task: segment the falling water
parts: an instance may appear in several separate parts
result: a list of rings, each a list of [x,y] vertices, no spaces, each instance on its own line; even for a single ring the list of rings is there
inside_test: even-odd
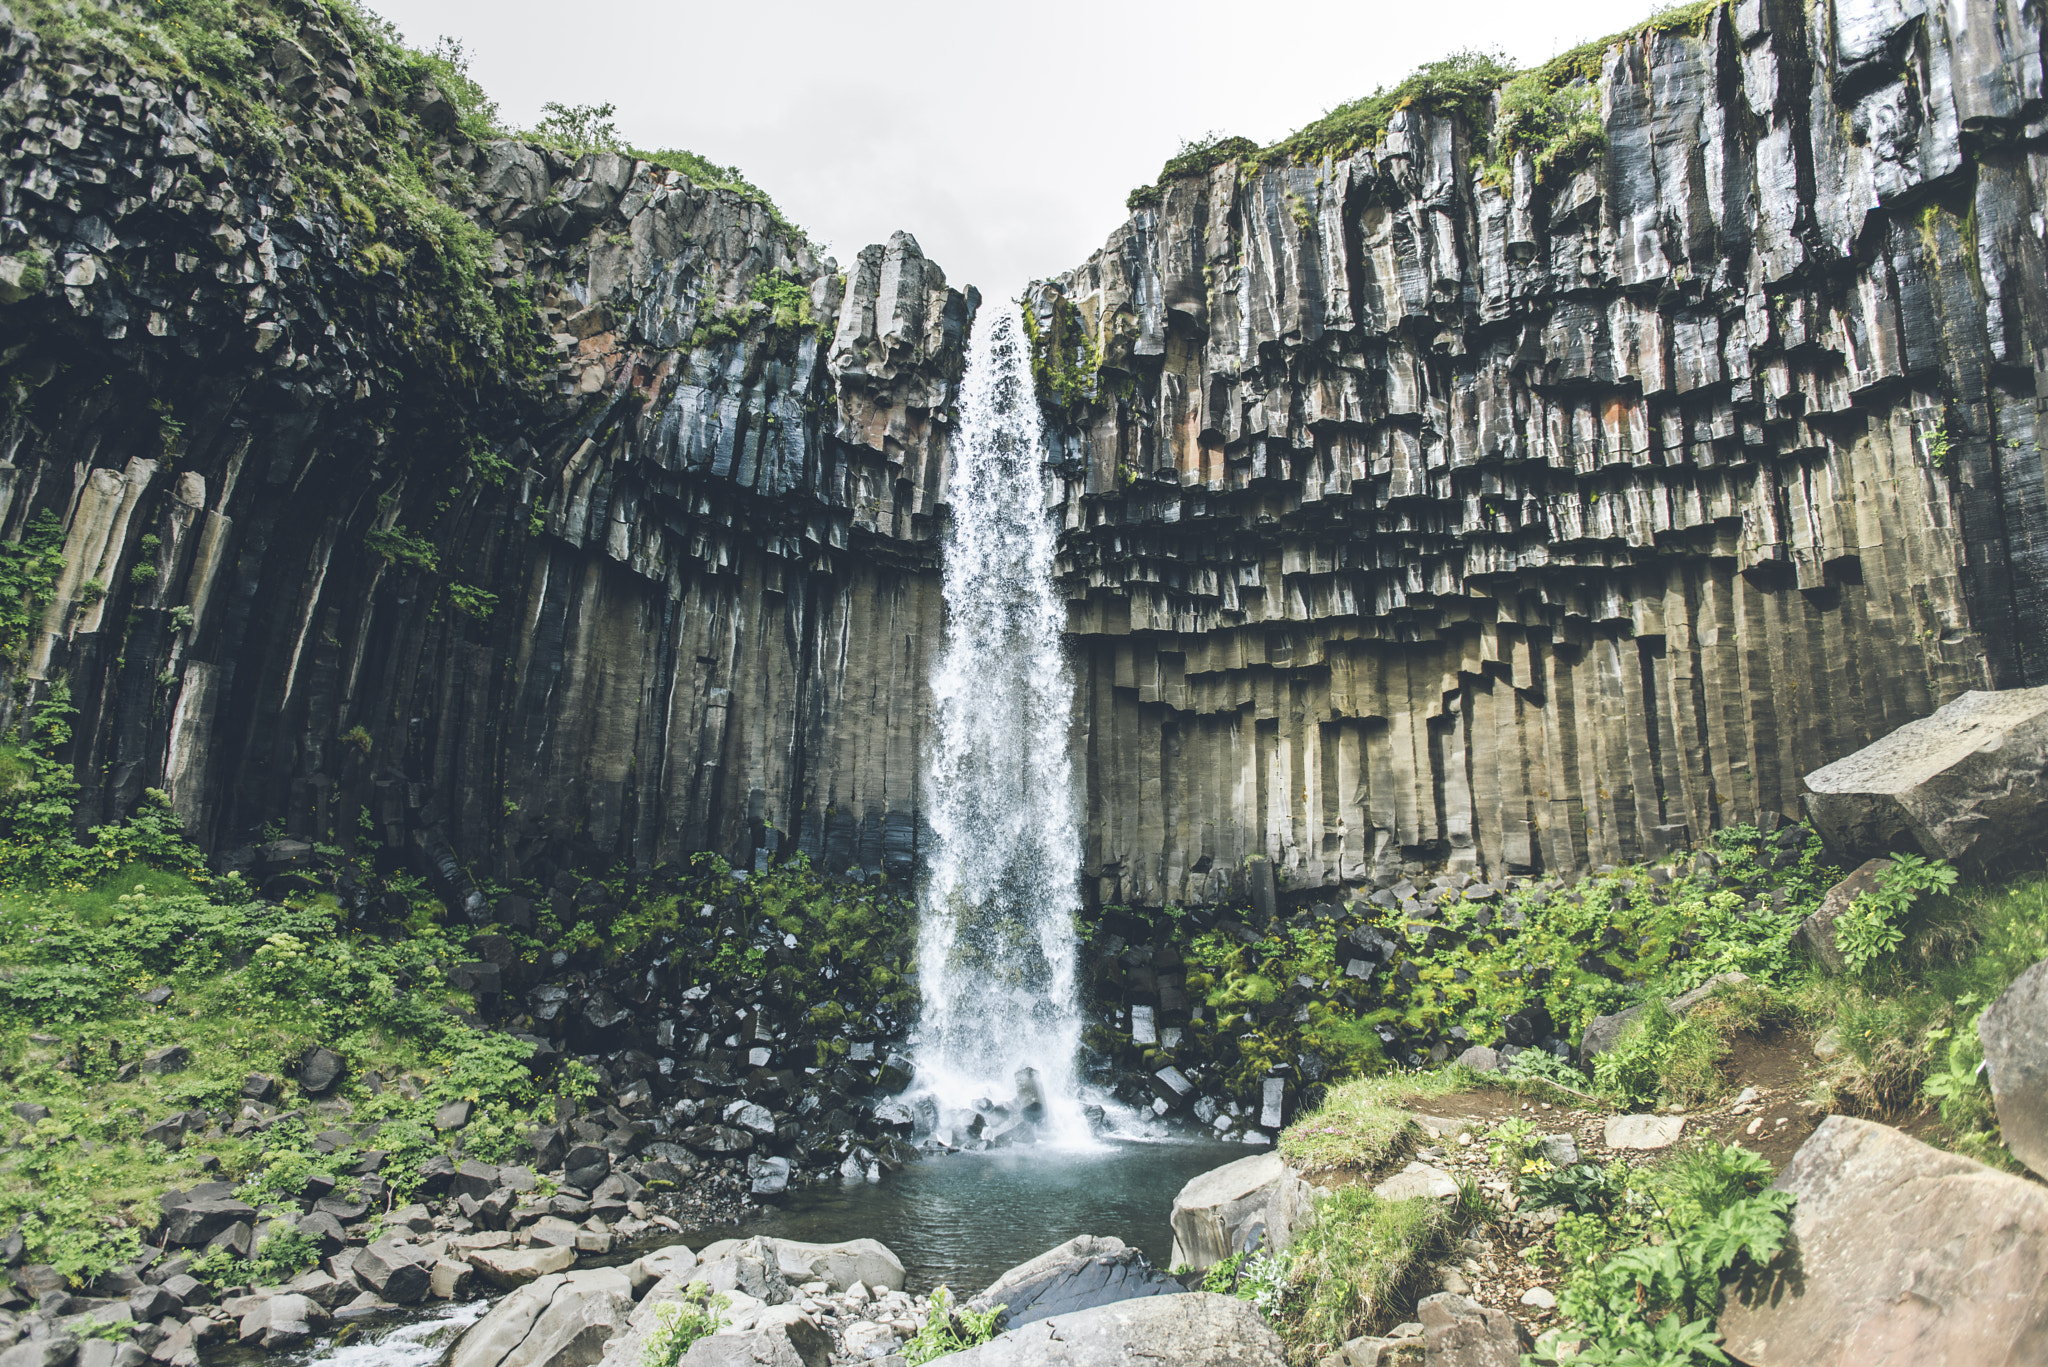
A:
[[[1079,838],[1067,745],[1073,684],[1060,641],[1065,611],[1052,582],[1056,537],[1042,460],[1042,435],[1019,311],[1009,305],[988,308],[975,332],[963,387],[948,496],[952,516],[943,545],[947,643],[932,680],[937,719],[922,795],[933,841],[921,895],[920,968],[923,1008],[917,1038],[918,1086],[932,1094],[947,1130],[972,1121],[980,1099],[990,1127],[1013,1123],[1034,1101],[1019,1070],[1035,1069],[1046,1113],[1033,1130],[1044,1140],[1084,1142],[1088,1133],[1075,1083],[1074,1062],[1081,1026],[1076,987]]]

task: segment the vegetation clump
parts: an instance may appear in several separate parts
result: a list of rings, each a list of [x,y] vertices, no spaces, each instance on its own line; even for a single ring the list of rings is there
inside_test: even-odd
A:
[[[1178,151],[1165,162],[1155,183],[1132,190],[1126,200],[1126,208],[1133,211],[1158,205],[1167,186],[1178,179],[1203,175],[1231,160],[1256,157],[1260,150],[1259,145],[1250,139],[1213,131],[1198,139],[1184,141]]]
[[[612,152],[675,171],[702,187],[729,191],[762,206],[780,228],[792,227],[772,198],[735,166],[721,165],[685,149],[647,150],[630,145],[618,131],[615,103],[569,105],[550,101],[542,105],[544,117],[532,128],[519,133],[518,137],[570,153]]]

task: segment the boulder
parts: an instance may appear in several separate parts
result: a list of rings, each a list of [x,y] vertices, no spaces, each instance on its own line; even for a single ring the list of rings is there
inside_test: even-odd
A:
[[[610,1153],[600,1145],[580,1144],[568,1151],[564,1161],[564,1176],[568,1184],[589,1191],[609,1176],[611,1165]]]
[[[1288,1247],[1294,1227],[1305,1217],[1310,1203],[1310,1187],[1273,1151],[1227,1164],[1191,1179],[1175,1197],[1170,1217],[1175,1236],[1172,1263],[1201,1270],[1262,1240],[1276,1251]]]
[[[1172,1364],[1176,1367],[1285,1367],[1285,1352],[1279,1337],[1250,1304],[1234,1297],[1198,1292],[1174,1296],[1154,1296],[1118,1302],[1052,1318],[1039,1319],[1006,1331],[988,1342],[942,1359],[949,1367],[1123,1367],[1135,1363]]]
[[[1419,1336],[1401,1338],[1367,1336],[1348,1341],[1319,1361],[1318,1367],[1426,1367],[1426,1340]]]
[[[346,1073],[346,1060],[332,1049],[316,1046],[307,1049],[300,1058],[297,1072],[300,1086],[306,1094],[318,1096],[332,1090]]]
[[[688,1283],[702,1282],[719,1292],[738,1292],[770,1305],[779,1305],[791,1300],[792,1292],[781,1266],[779,1257],[766,1239],[756,1237],[726,1248],[716,1244],[704,1250],[699,1265],[686,1276]]]
[[[231,1198],[190,1200],[165,1211],[164,1234],[169,1243],[187,1247],[205,1245],[235,1225],[252,1219],[256,1214],[254,1206]]]
[[[1458,1182],[1442,1169],[1419,1161],[1410,1161],[1397,1173],[1376,1186],[1373,1193],[1381,1199],[1391,1201],[1418,1198],[1444,1199],[1457,1196]]]
[[[1435,1367],[1516,1367],[1533,1344],[1526,1330],[1506,1311],[1484,1307],[1463,1296],[1446,1292],[1424,1298],[1418,1305],[1418,1318],[1424,1327],[1425,1361]]]
[[[2000,868],[2016,860],[2035,860],[2048,836],[2048,686],[1995,692],[1969,691],[1923,719],[1906,724],[1875,743],[1806,776],[1808,814],[1832,850],[1842,859],[1867,859],[1895,852],[1917,852],[1978,870]]]
[[[2036,1173],[2048,1177],[2048,960],[2043,960],[2022,973],[1979,1019],[1978,1028],[2002,1138],[2006,1148]]]
[[[464,1257],[482,1278],[498,1287],[511,1289],[535,1282],[548,1276],[562,1274],[576,1263],[577,1253],[570,1246],[526,1249],[500,1248],[470,1250]]]
[[[1489,1073],[1500,1071],[1502,1065],[1498,1052],[1490,1047],[1474,1045],[1461,1052],[1457,1063],[1478,1072]]]
[[[1814,911],[1801,923],[1796,936],[1798,942],[1826,973],[1841,973],[1847,965],[1836,942],[1834,923],[1853,906],[1858,898],[1876,892],[1878,875],[1890,867],[1891,859],[1879,857],[1865,862],[1830,888]]]
[[[831,1359],[832,1340],[828,1333],[791,1307],[778,1307],[765,1312],[749,1329],[721,1331],[696,1341],[679,1361],[679,1367],[827,1367]]]
[[[238,1339],[244,1346],[259,1346],[266,1351],[302,1343],[330,1323],[331,1318],[326,1309],[307,1296],[296,1294],[284,1294],[264,1298],[255,1308],[241,1318],[238,1328]]]
[[[906,1268],[888,1247],[873,1239],[859,1239],[830,1244],[809,1243],[765,1237],[757,1242],[773,1253],[782,1276],[795,1285],[814,1280],[827,1282],[835,1291],[843,1291],[856,1282],[893,1291],[903,1288]],[[724,1240],[706,1247],[698,1256],[705,1264],[728,1255],[742,1246],[740,1241]]]
[[[0,1367],[63,1367],[75,1357],[79,1347],[79,1340],[68,1333],[55,1333],[42,1338],[27,1340],[0,1351]]]
[[[1032,1321],[1142,1297],[1186,1294],[1182,1285],[1153,1268],[1140,1252],[1116,1239],[1079,1236],[1007,1272],[969,1303],[980,1310],[999,1304],[1006,1307],[1000,1324],[1010,1329]]]
[[[676,1244],[657,1249],[647,1253],[626,1267],[627,1273],[636,1297],[645,1296],[655,1285],[668,1278],[675,1278],[679,1285],[699,1261],[687,1246]]]
[[[412,1304],[427,1298],[431,1285],[431,1272],[417,1262],[409,1251],[392,1243],[380,1241],[359,1251],[352,1264],[352,1275],[363,1287],[376,1293],[381,1299],[394,1304]]]
[[[2022,1367],[2048,1358],[2048,1189],[1930,1147],[1888,1126],[1834,1114],[1826,1118],[1788,1163],[1773,1186],[1798,1197],[1792,1213],[1792,1261],[1725,1291],[1718,1323],[1726,1351],[1751,1367],[1803,1367],[1807,1364],[1949,1364],[1958,1367]]]
[[[625,1327],[635,1308],[631,1284],[623,1268],[598,1268],[546,1275],[513,1291],[464,1335],[451,1356],[449,1367],[590,1367],[604,1357],[607,1344]]]

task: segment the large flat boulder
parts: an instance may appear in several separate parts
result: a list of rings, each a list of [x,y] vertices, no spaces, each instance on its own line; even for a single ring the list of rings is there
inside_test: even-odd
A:
[[[613,1267],[549,1274],[514,1290],[463,1336],[450,1359],[450,1367],[590,1367],[600,1361],[610,1340],[625,1327],[635,1308],[631,1281],[625,1269]]]
[[[2048,959],[2027,969],[1979,1019],[1978,1027],[2003,1142],[2009,1150],[2036,1173],[2048,1177]]]
[[[1153,1296],[1185,1294],[1185,1288],[1150,1265],[1141,1252],[1115,1239],[1081,1235],[1007,1272],[971,1302],[977,1309],[1002,1304],[1005,1308],[1000,1324],[1007,1329],[1054,1315],[1065,1315],[1121,1301]]]
[[[1825,1119],[1773,1184],[1795,1195],[1791,1264],[1763,1280],[1740,1283],[1725,1293],[1718,1323],[1726,1351],[1749,1367],[1879,1367],[2031,1367],[2048,1361],[2048,1189],[1930,1147],[1888,1126],[1837,1115]]]
[[[887,1246],[873,1239],[855,1239],[827,1245],[764,1237],[757,1242],[774,1253],[783,1276],[795,1285],[814,1280],[826,1281],[836,1291],[844,1291],[857,1281],[872,1289],[901,1290],[906,1276],[903,1264]],[[706,1246],[698,1256],[706,1264],[719,1260],[748,1241],[725,1240]]]
[[[986,1343],[942,1359],[950,1367],[1125,1367],[1129,1364],[1171,1364],[1175,1367],[1285,1367],[1285,1352],[1279,1337],[1249,1303],[1229,1296],[1200,1292],[1126,1300],[1074,1313],[1040,1319],[1006,1331]]]
[[[1924,719],[1906,724],[1872,745],[1807,775],[1809,815],[1833,851],[1845,860],[1865,860],[1896,852],[1917,852],[1976,869],[1996,868],[2014,859],[2037,858],[2048,833],[2048,686],[1995,692],[1969,691]]]
[[[831,1336],[793,1305],[765,1308],[748,1327],[724,1330],[695,1341],[679,1361],[679,1367],[829,1367],[832,1344]]]
[[[1175,1237],[1172,1263],[1201,1270],[1262,1240],[1265,1247],[1283,1251],[1289,1244],[1294,1230],[1306,1216],[1311,1202],[1311,1187],[1274,1151],[1229,1163],[1191,1179],[1175,1197],[1170,1218]]]

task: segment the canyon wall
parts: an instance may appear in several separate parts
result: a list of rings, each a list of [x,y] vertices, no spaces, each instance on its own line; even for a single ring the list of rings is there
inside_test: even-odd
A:
[[[1413,860],[1500,872],[1576,869],[1667,850],[1799,803],[1800,775],[1958,694],[2048,678],[2048,500],[2036,440],[2048,345],[2048,141],[2038,8],[2009,0],[1842,0],[1831,7],[1745,3],[1611,46],[1598,61],[1599,155],[1541,178],[1525,155],[1495,184],[1479,171],[1489,120],[1407,108],[1373,145],[1313,159],[1242,159],[1170,183],[1083,267],[1030,292],[1046,385],[1086,778],[1089,895],[1100,902],[1206,901],[1245,891],[1245,859],[1266,854],[1297,890],[1356,883]],[[0,541],[58,548],[63,564],[39,600],[16,551],[0,558],[0,589],[30,587],[33,621],[0,617],[0,727],[70,698],[83,822],[121,817],[158,786],[215,852],[276,832],[380,848],[442,872],[545,879],[568,867],[806,851],[834,867],[908,874],[918,853],[917,780],[942,617],[935,562],[951,415],[974,305],[902,234],[839,271],[758,198],[634,157],[464,136],[440,90],[395,79],[324,6],[277,0],[295,23],[232,91],[103,43],[51,48],[0,8]]]
[[[2012,0],[1842,0],[1821,7],[1744,0],[1685,32],[1646,31],[1605,51],[1596,81],[1605,150],[1540,182],[1526,153],[1495,186],[1477,168],[1485,126],[1413,107],[1395,114],[1378,144],[1304,164],[1232,162],[1167,184],[1084,265],[1032,292],[1054,441],[1088,786],[1087,871],[1102,902],[1205,901],[1242,887],[1245,858],[1266,854],[1293,888],[1355,883],[1416,856],[1491,873],[1575,869],[1663,852],[1800,803],[1801,776],[1967,690],[2048,681],[2048,499],[2036,436],[2048,379],[2048,165],[2039,7]]]
[[[760,850],[804,849],[838,867],[909,872],[927,659],[940,634],[934,515],[971,302],[902,234],[840,271],[762,204],[630,157],[461,138],[438,91],[379,88],[357,38],[305,4],[295,38],[263,53],[254,92],[269,120],[240,118],[217,91],[89,49],[51,50],[0,9],[0,379],[0,537],[18,542],[56,521],[64,561],[44,607],[7,642],[9,723],[69,688],[82,822],[121,817],[161,786],[204,848],[223,851],[270,832],[400,852],[431,869],[545,878],[568,865],[650,864],[713,848],[744,865]],[[453,299],[463,261],[319,177],[327,164],[417,170],[440,205],[418,216],[427,234],[472,235],[515,342],[494,355]]]

